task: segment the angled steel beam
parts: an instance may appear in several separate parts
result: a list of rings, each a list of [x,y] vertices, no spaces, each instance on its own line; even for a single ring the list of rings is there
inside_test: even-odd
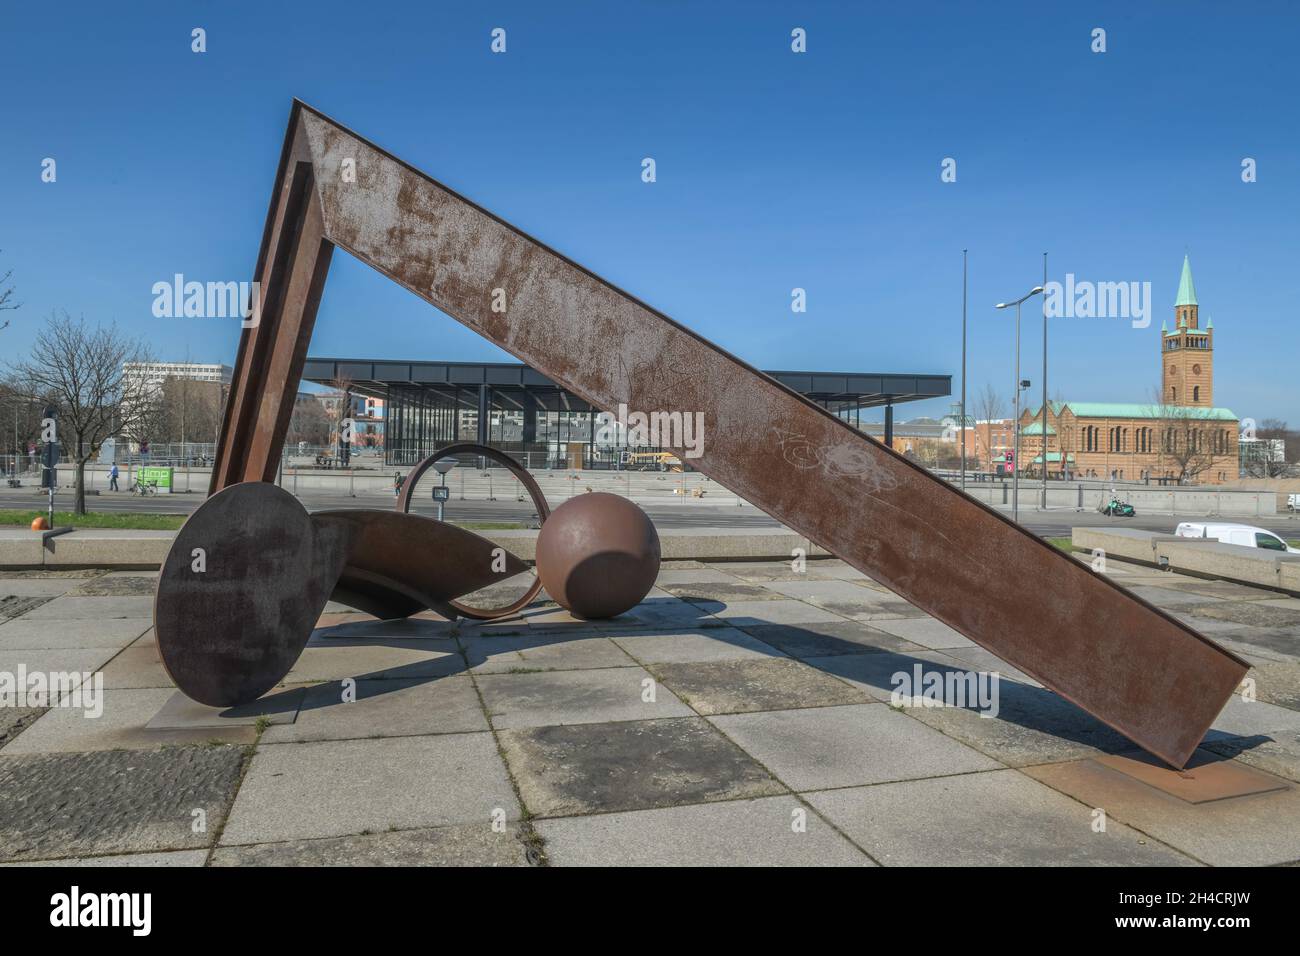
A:
[[[295,101],[258,272],[295,290],[241,341],[234,398],[227,413],[214,489],[233,481],[268,479],[278,458],[296,381],[316,302],[310,292],[334,243],[599,408],[702,413],[705,430],[702,456],[690,462],[704,473],[1175,766],[1183,766],[1246,672],[1246,662],[1039,539],[716,346],[302,103]],[[306,162],[318,207],[310,201],[285,267],[276,267],[270,257],[293,214],[289,197],[303,176]],[[1050,581],[1050,597],[1028,584]],[[311,225],[319,207],[323,236]]]

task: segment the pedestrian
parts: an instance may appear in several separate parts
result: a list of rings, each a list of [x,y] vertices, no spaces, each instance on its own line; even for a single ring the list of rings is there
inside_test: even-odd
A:
[[[110,485],[110,490],[116,491],[119,490],[118,484],[119,472],[117,465],[114,462],[111,466],[109,473]]]

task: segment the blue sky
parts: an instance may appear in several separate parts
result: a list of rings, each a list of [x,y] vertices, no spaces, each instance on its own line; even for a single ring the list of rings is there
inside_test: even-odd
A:
[[[1126,319],[1053,319],[1050,392],[1078,400],[1147,401],[1157,380],[1159,322],[1171,316],[1183,254],[1190,253],[1202,312],[1216,324],[1216,401],[1244,417],[1300,419],[1297,318],[1300,295],[1300,125],[1296,121],[1300,7],[1290,3],[681,3],[314,3],[299,22],[286,3],[10,4],[0,45],[0,79],[7,93],[0,129],[0,273],[10,268],[23,306],[0,336],[0,359],[19,358],[53,308],[117,324],[146,338],[160,358],[233,361],[238,329],[229,320],[153,318],[151,286],[179,272],[198,281],[250,280],[291,98],[299,97],[750,362],[764,368],[944,372],[960,371],[961,249],[970,249],[970,394],[989,382],[1009,398],[1013,336],[1008,316],[991,308],[1039,283],[1045,250],[1052,278],[1152,282],[1153,324],[1138,330]],[[338,252],[309,350],[313,355],[468,360],[508,358],[465,328]],[[1042,312],[1026,312],[1024,363],[1038,393]],[[489,52],[492,28],[507,29],[507,53]],[[792,28],[807,29],[808,53],[790,52]],[[791,288],[807,289],[808,312],[791,313]],[[190,52],[192,28],[207,30],[207,53]],[[57,159],[57,183],[40,182],[43,158]],[[1258,182],[1241,182],[1242,158],[1257,160]],[[656,159],[657,183],[641,182],[641,160]],[[941,161],[957,160],[957,182],[940,182]],[[1106,29],[1106,53],[1091,52],[1093,27]],[[946,401],[905,409],[904,415],[943,412]]]

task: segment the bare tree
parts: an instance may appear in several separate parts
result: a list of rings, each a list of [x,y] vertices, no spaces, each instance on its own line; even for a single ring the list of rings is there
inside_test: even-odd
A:
[[[343,464],[343,455],[351,456],[351,439],[353,434],[352,419],[352,411],[354,383],[350,377],[340,374],[329,380],[329,386],[338,392],[338,403],[335,407],[332,424],[333,432],[331,439],[336,453],[339,457],[339,465]]]
[[[153,361],[143,343],[120,332],[115,326],[88,325],[84,318],[72,319],[66,312],[51,315],[38,335],[29,360],[13,367],[16,375],[30,393],[57,405],[56,434],[64,452],[75,465],[74,513],[85,514],[85,465],[98,451],[104,440],[119,431],[131,431],[136,417],[146,413],[149,403],[143,380],[124,376],[124,363]]]
[[[1155,433],[1154,447],[1157,453],[1157,471],[1167,471],[1181,484],[1194,480],[1199,475],[1212,469],[1216,455],[1217,433],[1224,431],[1224,423],[1208,418],[1207,410],[1199,407],[1177,405],[1163,402],[1160,391],[1156,388],[1152,393],[1151,411]]]
[[[12,270],[7,270],[0,278],[0,312],[18,309],[22,304],[13,300],[14,288],[10,281],[12,274]],[[8,327],[10,321],[6,320],[0,324],[0,331]]]
[[[301,443],[316,446],[322,446],[330,442],[331,416],[319,399],[313,395],[296,401],[291,417],[287,437],[288,444],[297,445]]]
[[[1000,420],[1003,416],[1005,407],[1002,397],[991,384],[986,383],[977,397],[975,402],[977,418],[985,421]]]
[[[987,423],[1000,420],[1004,417],[1004,401],[997,391],[990,383],[986,383],[975,399],[975,417],[977,422],[986,422],[985,435],[990,433]],[[989,447],[979,448],[980,431],[977,423],[975,432],[976,438],[975,456],[976,460],[976,468],[980,468],[980,459],[985,458],[988,470],[993,468],[993,449]]]
[[[1270,478],[1285,476],[1291,470],[1288,461],[1294,461],[1294,441],[1296,437],[1295,432],[1289,432],[1286,421],[1274,418],[1268,418],[1261,421],[1255,431],[1253,437],[1258,440],[1249,445],[1254,454],[1244,453],[1247,446],[1243,446],[1242,460],[1249,477]],[[1274,446],[1279,440],[1282,444],[1281,457],[1275,457]]]
[[[12,452],[12,468],[15,473],[19,470],[27,448],[35,445],[40,436],[40,425],[43,403],[29,393],[21,383],[16,380],[0,381],[0,447]]]
[[[197,442],[215,442],[222,415],[225,386],[220,382],[196,380],[180,376],[166,378],[161,386],[162,400],[166,413],[164,440],[185,444]]]

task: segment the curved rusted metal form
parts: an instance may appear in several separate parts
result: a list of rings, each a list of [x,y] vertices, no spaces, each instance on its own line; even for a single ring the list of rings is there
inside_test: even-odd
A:
[[[506,467],[528,492],[537,510],[539,520],[544,524],[550,513],[549,505],[537,481],[513,457],[497,449],[475,443],[454,443],[441,449],[414,466],[405,479],[395,507],[402,513],[408,513],[418,481],[436,462],[450,457],[467,454],[491,458]],[[460,601],[448,601],[453,610],[470,619],[489,620],[508,616],[521,610],[533,601],[541,591],[542,583],[539,575],[517,600],[499,608],[479,608]]]
[[[214,467],[212,488],[274,478],[332,249],[337,245],[597,407],[702,414],[707,436],[692,466],[1175,766],[1184,765],[1248,669],[1247,662],[882,445],[666,316],[320,113],[294,101],[254,278],[262,291],[260,321],[243,333]],[[305,561],[286,539],[284,561]],[[493,309],[503,291],[508,311]]]
[[[308,513],[291,494],[268,482],[246,482],[229,486],[207,500],[185,521],[161,567],[154,604],[155,637],[161,661],[178,688],[196,701],[213,706],[231,706],[251,702],[281,681],[297,661],[330,598],[387,620],[431,608],[454,620],[453,600],[529,568],[525,563],[507,552],[503,571],[493,571],[495,544],[471,532],[422,515],[362,509]]]

